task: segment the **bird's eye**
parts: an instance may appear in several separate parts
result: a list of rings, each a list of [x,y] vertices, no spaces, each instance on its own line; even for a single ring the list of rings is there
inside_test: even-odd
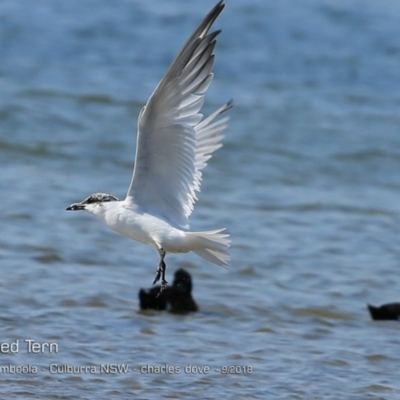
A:
[[[87,204],[92,204],[98,202],[98,199],[96,197],[92,196],[91,196],[85,200],[84,203]]]

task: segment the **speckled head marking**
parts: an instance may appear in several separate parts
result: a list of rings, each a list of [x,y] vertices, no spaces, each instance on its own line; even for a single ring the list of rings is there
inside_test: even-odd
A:
[[[112,195],[104,193],[97,193],[91,195],[81,202],[79,203],[75,203],[70,205],[66,210],[70,210],[74,211],[79,210],[84,210],[86,205],[92,205],[98,203],[102,203],[114,201],[119,201],[119,199]]]

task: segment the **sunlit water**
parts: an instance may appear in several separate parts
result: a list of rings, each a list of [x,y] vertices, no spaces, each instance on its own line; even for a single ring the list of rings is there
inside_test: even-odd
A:
[[[6,399],[158,399],[162,398],[197,399],[279,398],[287,399],[398,399],[400,394],[399,371],[399,325],[395,322],[371,322],[365,305],[400,300],[400,175],[400,3],[396,1],[355,0],[257,1],[230,0],[215,27],[223,29],[216,52],[215,78],[205,106],[207,114],[232,97],[236,100],[223,148],[215,154],[204,174],[204,183],[192,221],[193,230],[227,227],[232,237],[231,268],[226,271],[191,255],[167,256],[168,280],[179,266],[187,269],[194,279],[194,296],[202,311],[187,316],[138,312],[137,290],[150,286],[159,259],[153,250],[115,234],[88,214],[64,212],[67,205],[95,192],[109,192],[123,199],[130,180],[135,144],[136,116],[191,29],[215,2],[150,1],[82,1],[42,0],[37,2],[4,0],[0,4],[0,158],[1,221],[0,342],[4,344],[0,359],[0,394]],[[101,365],[129,365],[128,370],[107,374]]]

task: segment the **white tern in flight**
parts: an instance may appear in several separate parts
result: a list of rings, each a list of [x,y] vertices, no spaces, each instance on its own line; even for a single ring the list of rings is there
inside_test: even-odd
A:
[[[160,259],[153,285],[161,279],[161,291],[168,285],[165,276],[166,266],[164,260],[166,253],[183,253],[191,251],[217,265],[227,266],[229,259],[228,250],[230,243],[225,228],[198,232],[189,231],[189,217],[197,200],[196,193],[200,191],[202,172],[213,152],[221,147],[222,133],[227,127],[228,117],[218,118],[222,113],[232,107],[232,101],[228,102],[206,118],[201,114],[205,94],[213,78],[214,49],[216,44],[216,38],[220,31],[208,32],[224,6],[223,0],[214,6],[187,40],[168,70],[139,114],[136,151],[132,180],[125,200],[119,200],[114,196],[103,193],[93,194],[81,202],[70,205],[67,210],[85,210],[93,214],[115,231],[134,240],[151,246],[157,250]]]

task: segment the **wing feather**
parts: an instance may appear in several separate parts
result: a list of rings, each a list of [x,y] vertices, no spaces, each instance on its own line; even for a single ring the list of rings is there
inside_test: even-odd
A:
[[[182,228],[189,228],[188,220],[197,197],[195,192],[200,190],[201,172],[214,151],[221,147],[222,132],[226,127],[227,117],[215,121],[214,119],[233,105],[229,102],[205,119],[200,112],[204,102],[204,96],[213,78],[212,69],[214,61],[213,53],[219,31],[207,33],[224,7],[223,0],[221,0],[207,15],[188,39],[151,96],[139,116],[135,165],[132,179],[126,199],[131,198],[143,211],[155,214]]]

